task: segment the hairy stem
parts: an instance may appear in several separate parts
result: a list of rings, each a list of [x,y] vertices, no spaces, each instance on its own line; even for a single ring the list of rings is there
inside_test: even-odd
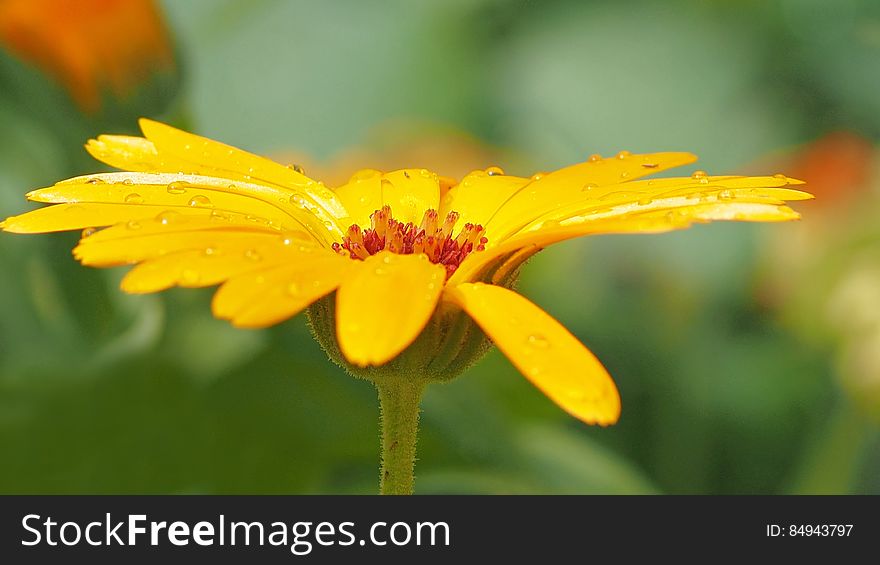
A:
[[[414,382],[403,376],[393,379],[384,379],[377,385],[380,403],[381,453],[380,494],[408,495],[413,493],[414,472],[420,401],[424,388],[424,382]]]

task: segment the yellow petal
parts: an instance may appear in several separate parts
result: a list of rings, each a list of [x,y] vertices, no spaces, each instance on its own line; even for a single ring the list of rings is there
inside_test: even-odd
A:
[[[271,246],[242,242],[223,245],[213,241],[214,246],[197,249],[188,249],[159,255],[151,259],[144,260],[126,274],[121,283],[122,290],[129,293],[137,294],[157,292],[175,286],[191,288],[212,286],[245,273],[265,270],[286,262],[290,258],[272,253]]]
[[[114,135],[104,135],[89,140],[84,147],[95,159],[116,168],[129,171],[182,173],[186,172],[193,173],[192,165],[169,155],[160,156],[154,144],[150,141],[141,137]]]
[[[336,194],[344,204],[351,218],[351,223],[356,223],[362,227],[370,225],[370,215],[385,205],[390,206],[395,219],[404,223],[411,222],[418,225],[427,209],[439,209],[440,185],[438,176],[424,169],[409,169],[390,172],[384,174],[374,169],[364,169],[354,174],[348,183],[335,189]]]
[[[429,209],[439,210],[440,194],[439,177],[425,169],[407,169],[390,172],[383,175],[383,181],[381,185],[383,203],[391,207],[394,218],[404,223],[412,222],[417,225],[421,222],[425,211]]]
[[[230,247],[247,249],[258,246],[276,246],[280,251],[283,247],[280,242],[281,234],[271,231],[245,231],[210,229],[190,231],[174,231],[166,233],[148,232],[141,236],[137,235],[143,228],[132,229],[121,225],[120,236],[112,239],[92,237],[83,238],[74,251],[74,257],[85,265],[102,267],[129,264],[150,259],[177,252],[191,250],[202,252],[208,250],[208,255]],[[126,234],[121,230],[130,231],[131,235]]]
[[[642,181],[607,187],[597,190],[593,196],[557,209],[538,218],[518,231],[517,234],[541,228],[546,225],[569,224],[624,216],[653,210],[694,207],[717,203],[722,206],[735,206],[740,204],[757,203],[782,205],[785,201],[811,200],[812,194],[784,187],[800,182],[793,179],[770,177],[706,177],[707,184],[695,183],[690,179],[661,179],[657,181]]]
[[[505,239],[496,240],[488,230],[489,243],[485,251],[470,254],[450,279],[451,284],[481,279],[484,272],[495,267],[508,255],[522,248],[539,249],[552,243],[579,236],[609,233],[653,233],[686,228],[693,224],[717,220],[752,221],[786,221],[799,219],[800,215],[782,204],[784,200],[802,200],[812,198],[808,193],[785,187],[802,183],[798,180],[780,177],[706,177],[705,183],[689,178],[671,178],[612,185],[595,190],[595,195],[538,216]]]
[[[585,191],[635,180],[644,176],[693,162],[697,158],[689,153],[656,153],[652,154],[629,155],[625,154],[621,157],[593,160],[567,167],[544,175],[520,189],[513,195],[483,224],[487,230],[488,237],[499,240],[518,230],[539,216],[574,202],[582,201],[586,196]],[[479,184],[473,189],[479,191]]]
[[[0,225],[4,231],[15,233],[43,233],[101,227],[126,222],[134,228],[139,227],[141,221],[155,218],[160,209],[148,207],[135,207],[123,204],[60,204],[35,210],[20,215],[7,218]]]
[[[398,255],[387,252],[380,252],[357,264],[357,268],[338,290],[336,300],[337,336],[341,351],[349,361],[359,366],[378,365],[384,364],[396,356],[414,341],[432,315],[444,283],[445,270],[442,266],[429,262],[425,255]]]
[[[306,199],[311,205],[317,205],[315,212],[322,221],[332,221],[346,215],[344,208],[331,190],[307,177],[293,168],[282,165],[271,160],[213,140],[183,131],[150,119],[141,119],[139,123],[146,138],[152,142],[160,155],[168,155],[188,163],[207,176],[215,176],[283,187]]]
[[[381,209],[383,205],[382,192],[383,175],[380,171],[372,169],[364,169],[354,174],[349,182],[335,189],[337,196],[342,202],[348,213],[351,224],[357,224],[362,227],[370,226],[370,215],[377,210]]]
[[[325,225],[314,213],[315,206],[301,197],[276,187],[244,182],[232,182],[222,178],[164,173],[120,172],[83,176],[63,181],[51,187],[31,191],[27,196],[32,201],[51,203],[76,203],[85,205],[91,203],[130,205],[133,214],[142,215],[135,208],[145,208],[155,215],[166,209],[207,209],[237,213],[264,222],[277,229],[307,229],[316,239],[328,245],[342,236],[335,221]],[[105,221],[99,225],[109,225]]]
[[[517,293],[501,287],[479,283],[473,284],[466,283],[447,288],[446,297],[464,309],[517,368],[536,386],[565,411],[586,423],[605,425],[616,423],[620,414],[620,398],[614,382],[596,357],[559,323],[545,312]]]
[[[498,209],[521,188],[531,182],[531,179],[507,175],[489,175],[484,171],[474,171],[463,178],[461,182],[449,189],[444,196],[441,203],[440,218],[445,217],[451,210],[460,213],[460,226],[469,223],[485,225]]]
[[[297,260],[266,270],[254,271],[232,277],[222,285],[215,295],[212,304],[214,315],[223,319],[229,319],[235,325],[241,327],[266,327],[293,316],[313,302],[335,290],[353,267],[354,261],[332,252],[321,250],[311,254],[305,254]]]

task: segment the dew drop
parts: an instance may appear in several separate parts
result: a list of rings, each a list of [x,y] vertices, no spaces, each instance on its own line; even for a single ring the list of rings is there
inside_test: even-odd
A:
[[[289,164],[288,163],[287,168],[292,170],[300,174],[305,174],[303,167],[297,164]]]
[[[616,154],[616,158],[622,160],[627,158],[631,156],[631,152],[624,150],[622,151],[621,151]]]
[[[98,231],[97,228],[91,227],[83,229],[81,235],[82,238],[86,238],[92,235]]]
[[[546,349],[550,347],[550,343],[545,336],[538,334],[533,334],[528,336],[526,341],[528,346],[532,348],[539,349]]]
[[[503,170],[499,167],[495,166],[493,166],[486,169],[485,170],[486,174],[490,176],[498,176],[503,175],[505,174]]]
[[[299,284],[295,282],[292,282],[287,285],[286,290],[287,294],[294,297],[299,295],[301,291]]]
[[[124,202],[128,204],[139,204],[143,203],[144,199],[140,194],[136,193],[130,193],[124,197]]]
[[[175,217],[179,215],[177,212],[171,211],[164,211],[157,215],[156,219],[159,223],[163,225],[167,225],[173,221]]]
[[[92,177],[94,178],[91,178],[87,179],[86,183],[94,185],[99,184],[105,184],[105,181],[99,178]]]
[[[139,222],[135,221],[131,221],[127,222],[126,227],[127,225],[127,229],[132,230],[136,230],[141,228],[141,224]]]
[[[726,189],[719,192],[718,192],[717,196],[719,200],[731,200],[735,198],[735,194],[730,190]]]
[[[625,171],[623,172],[621,172],[620,175],[619,175],[621,179],[625,179],[629,177],[630,175],[630,173]]]
[[[534,182],[534,181],[538,181],[545,177],[547,173],[545,172],[537,172],[531,176],[530,180]]]
[[[305,199],[301,196],[297,194],[293,194],[295,195],[290,196],[289,200],[290,204],[301,207],[305,207],[306,203]]]
[[[217,254],[217,250],[212,247],[208,247],[204,249],[203,254],[206,256],[213,256]]]
[[[698,182],[702,184],[708,184],[709,182],[708,174],[702,170],[698,170],[691,174],[691,179]]]
[[[188,205],[191,207],[211,207],[212,205],[210,199],[205,196],[201,195],[197,195],[190,199]]]
[[[786,175],[779,173],[775,174],[774,173],[773,177],[780,180],[788,180]]]
[[[133,181],[130,179],[124,179],[122,182],[122,184],[129,186],[133,185]]]
[[[182,181],[176,181],[168,184],[166,189],[169,194],[179,195],[180,194],[185,194],[186,190],[187,183]]]
[[[593,154],[589,156],[588,161],[588,162],[595,163],[602,161],[603,157],[599,154]]]
[[[391,255],[385,255],[383,258],[383,263],[387,264],[386,265],[391,263],[392,262],[392,258]]]
[[[584,192],[588,192],[598,188],[598,185],[594,183],[590,183],[583,185],[583,186],[581,190]]]
[[[262,259],[261,255],[254,249],[247,249],[244,253],[245,258],[251,261],[256,262]]]
[[[650,197],[642,197],[637,201],[638,205],[645,206],[650,205],[653,201],[654,200]]]

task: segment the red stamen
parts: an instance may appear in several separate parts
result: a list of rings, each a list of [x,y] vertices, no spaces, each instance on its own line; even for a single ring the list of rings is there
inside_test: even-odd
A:
[[[380,210],[376,210],[370,217],[370,228],[363,229],[355,224],[349,227],[341,243],[333,243],[332,250],[356,260],[363,260],[385,249],[398,254],[424,253],[431,262],[443,265],[447,272],[447,278],[453,274],[462,262],[471,252],[484,250],[488,240],[484,235],[484,226],[466,223],[456,237],[452,238],[455,225],[460,217],[457,212],[449,212],[440,226],[438,212],[432,208],[426,211],[419,226],[411,222],[404,224],[394,219],[390,207],[386,205]]]

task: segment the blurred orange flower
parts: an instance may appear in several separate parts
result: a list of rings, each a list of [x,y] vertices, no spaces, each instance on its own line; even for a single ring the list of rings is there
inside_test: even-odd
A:
[[[825,135],[796,152],[782,167],[783,172],[806,180],[810,183],[811,191],[818,199],[820,209],[831,206],[844,205],[853,197],[865,189],[871,174],[871,166],[873,151],[872,144],[862,136],[848,131],[837,131]]]
[[[101,107],[101,89],[108,88],[118,96],[124,96],[153,72],[173,68],[173,55],[168,33],[158,10],[152,0],[0,0],[0,44],[19,58],[40,68],[61,83],[84,111],[95,112]]]

